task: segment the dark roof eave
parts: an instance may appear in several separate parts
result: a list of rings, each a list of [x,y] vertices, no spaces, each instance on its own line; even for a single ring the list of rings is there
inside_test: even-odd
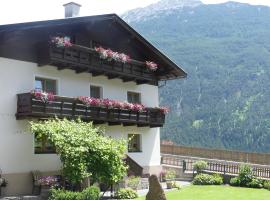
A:
[[[88,22],[90,20],[115,20],[123,27],[141,42],[145,45],[145,47],[152,51],[159,57],[171,68],[169,71],[173,71],[175,72],[173,76],[170,77],[173,77],[165,80],[184,78],[187,77],[187,73],[182,69],[179,67],[165,55],[154,46],[136,31],[117,15],[115,14],[105,14],[103,15],[87,16],[70,18],[58,19],[42,21],[28,22],[12,24],[0,25],[0,33],[4,31],[12,31],[20,29],[20,30],[24,30],[49,26],[55,26],[71,24],[78,23]]]
[[[156,55],[160,57],[171,67],[179,73],[180,73],[179,76],[176,77],[179,77],[174,79],[183,78],[187,77],[187,73],[181,68],[177,65],[165,55],[153,45],[142,36],[135,30],[130,26],[122,19],[117,15],[114,16],[118,22],[130,32],[146,46],[152,50]]]

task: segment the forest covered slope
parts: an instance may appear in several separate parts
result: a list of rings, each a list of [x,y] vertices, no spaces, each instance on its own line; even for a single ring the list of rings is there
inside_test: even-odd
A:
[[[220,4],[205,5],[197,0],[164,0],[151,6],[130,11],[121,17],[180,66],[189,74],[187,79],[168,81],[164,87],[160,88],[160,105],[170,105],[171,111],[167,116],[166,124],[161,131],[161,138],[171,140],[180,145],[262,152],[270,152],[270,16],[270,7],[262,6],[253,6],[246,4],[231,2]]]

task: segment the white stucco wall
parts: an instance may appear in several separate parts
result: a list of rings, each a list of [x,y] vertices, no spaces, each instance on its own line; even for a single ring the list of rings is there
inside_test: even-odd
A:
[[[42,155],[34,153],[33,135],[29,134],[29,126],[27,120],[16,120],[15,115],[17,107],[17,101],[16,94],[21,93],[28,92],[34,88],[34,80],[35,76],[56,79],[58,84],[58,94],[64,96],[76,97],[82,95],[89,96],[90,90],[89,88],[90,84],[99,85],[103,87],[103,98],[115,99],[124,101],[127,100],[127,91],[136,91],[141,93],[142,103],[147,106],[152,107],[158,106],[158,87],[149,85],[138,85],[132,82],[124,83],[119,79],[109,80],[105,77],[93,77],[87,73],[77,74],[71,70],[64,70],[58,71],[57,68],[50,66],[39,67],[34,63],[13,60],[0,57],[0,148],[0,167],[5,174],[12,173],[22,173],[37,169],[41,171],[51,171],[60,169],[60,162],[58,156],[48,154]],[[106,129],[106,134],[116,138],[127,138],[127,133],[135,133],[142,134],[142,153],[130,153],[129,155],[142,166],[155,166],[160,164],[160,139],[159,128],[143,128],[133,127],[111,126],[103,125]]]

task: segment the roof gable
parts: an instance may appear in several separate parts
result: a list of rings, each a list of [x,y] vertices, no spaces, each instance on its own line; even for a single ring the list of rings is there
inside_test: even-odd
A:
[[[156,73],[160,80],[180,78],[186,77],[186,73],[138,33],[117,15],[113,14],[106,14],[108,15],[103,15],[84,17],[68,18],[64,19],[43,21],[24,23],[5,25],[0,26],[0,56],[33,62],[37,62],[37,56],[35,55],[36,47],[39,43],[46,42],[53,36],[59,34],[64,34],[73,36],[76,43],[87,46],[94,41],[96,45],[103,45],[114,50],[128,54],[133,58],[140,61],[144,61],[148,60],[156,62],[159,66],[159,69]]]

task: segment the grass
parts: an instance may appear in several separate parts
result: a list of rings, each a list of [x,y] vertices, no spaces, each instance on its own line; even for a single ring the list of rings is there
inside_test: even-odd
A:
[[[257,189],[245,188],[226,186],[189,186],[179,190],[177,190],[166,193],[167,199],[168,200],[269,200],[270,198],[270,191],[263,189]],[[145,200],[145,196],[137,199],[136,200]]]

